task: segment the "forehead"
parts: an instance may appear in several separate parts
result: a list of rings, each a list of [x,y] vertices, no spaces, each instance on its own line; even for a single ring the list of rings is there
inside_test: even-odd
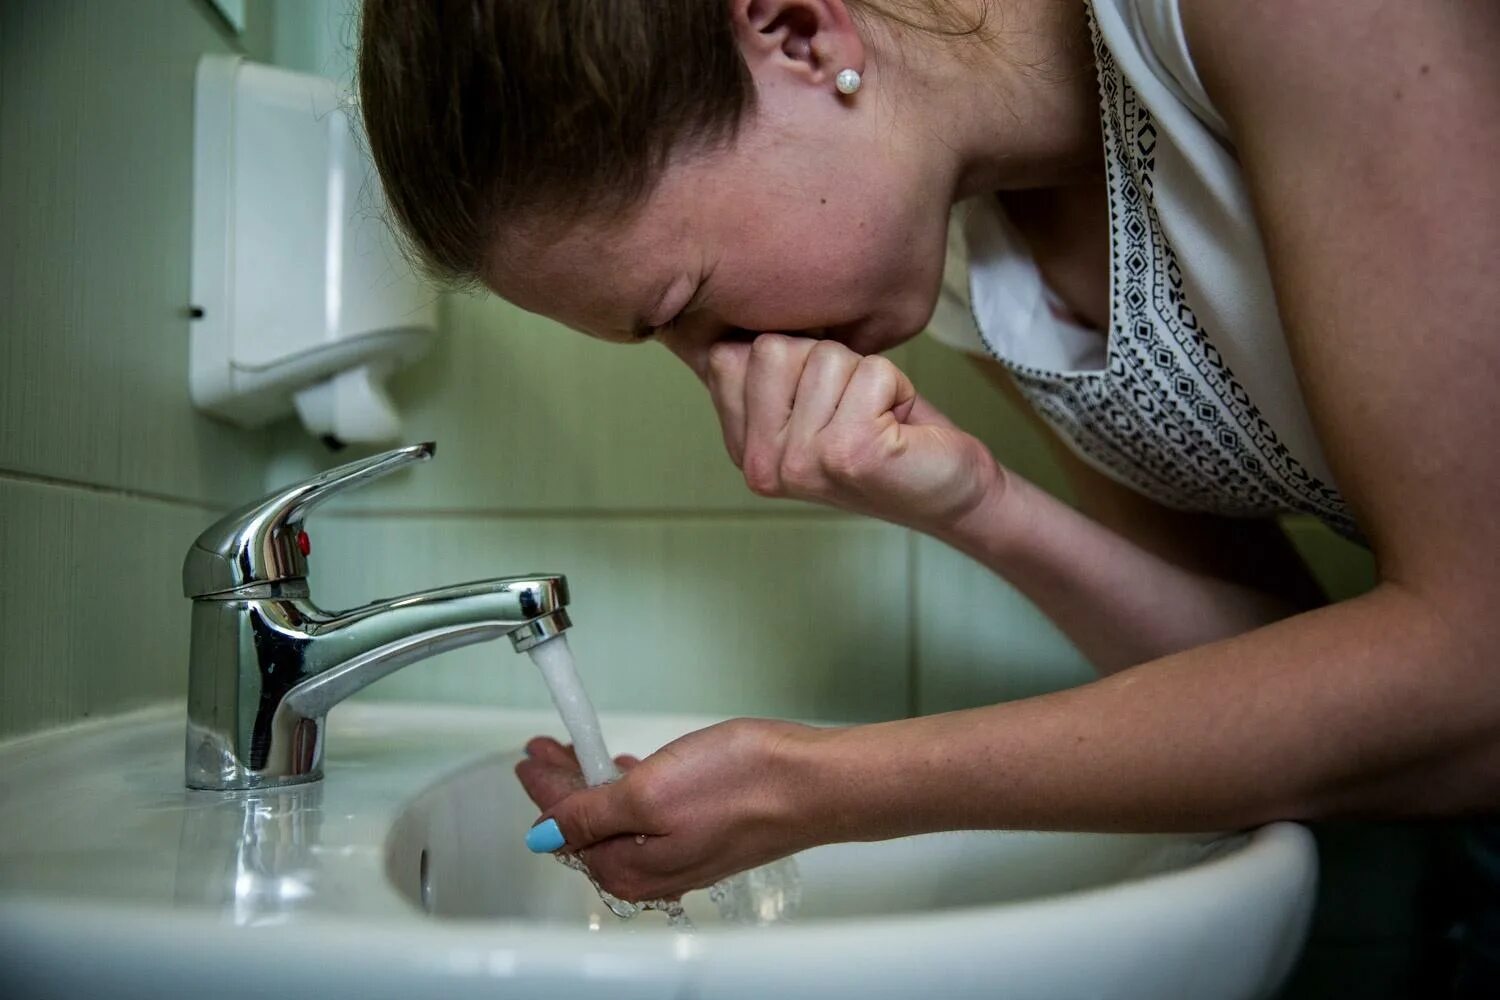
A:
[[[666,282],[683,271],[699,252],[705,235],[693,221],[704,217],[693,209],[692,192],[695,188],[682,168],[671,168],[641,203],[621,215],[598,214],[572,218],[538,211],[500,226],[482,273],[484,283],[502,297],[527,310],[554,318],[584,332],[613,339],[629,338],[642,310],[651,308]]]

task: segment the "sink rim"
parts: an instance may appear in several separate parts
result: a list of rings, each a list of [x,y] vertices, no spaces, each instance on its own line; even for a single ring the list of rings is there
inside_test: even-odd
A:
[[[907,911],[812,920],[795,926],[873,927],[916,920],[939,920],[949,913],[972,916],[977,912],[1091,902],[1152,893],[1159,887],[1190,889],[1205,880],[1264,864],[1288,866],[1290,875],[1305,867],[1316,878],[1316,850],[1311,833],[1302,825],[1282,820],[1244,833],[1244,842],[1208,858],[1162,872],[1150,872],[1102,885],[1082,887],[1016,901],[1003,901],[926,911]],[[377,924],[392,920],[455,929],[466,926],[527,928],[525,919],[459,917],[429,914],[391,882],[388,871],[391,843],[408,811],[428,792],[470,770],[520,752],[519,748],[497,750],[494,744],[474,743],[451,748],[445,760],[427,774],[425,781],[398,794],[375,810],[378,836],[359,847],[372,855],[368,867],[393,907],[297,914]],[[338,746],[359,732],[395,719],[415,729],[429,732],[431,723],[460,721],[483,732],[500,719],[560,734],[561,723],[549,709],[355,699],[330,714],[332,749],[329,778],[303,789],[336,788],[345,769],[365,766],[358,760],[338,753]],[[0,784],[0,790],[14,788],[7,765],[14,761],[34,763],[55,741],[185,723],[185,700],[175,699],[114,715],[85,720],[0,741]],[[214,913],[214,907],[71,892],[20,891],[0,885],[0,906],[11,900],[59,900],[111,909],[122,906],[162,912]],[[602,713],[603,720],[634,728],[687,730],[723,721],[724,715],[612,711]],[[252,793],[221,793],[186,790],[176,785],[186,804],[247,800]],[[702,929],[713,937],[762,932],[762,928],[717,927]],[[1147,834],[1194,844],[1213,834]],[[548,935],[576,933],[564,924],[547,924]],[[593,941],[587,929],[575,932]],[[640,919],[656,921],[661,918],[648,914]],[[849,725],[824,721],[815,725]],[[0,835],[0,861],[5,856]]]
[[[1199,882],[1221,877],[1221,871],[1232,877],[1242,869],[1271,865],[1273,875],[1278,864],[1285,867],[1288,881],[1298,881],[1300,871],[1309,867],[1316,877],[1316,848],[1310,830],[1292,821],[1279,821],[1249,830],[1217,833],[1132,833],[1079,831],[983,830],[943,831],[915,836],[924,837],[1006,835],[1045,838],[1055,835],[1084,838],[1152,838],[1164,848],[1179,845],[1205,849],[1207,856],[1158,870],[1148,870],[1099,884],[1046,892],[1035,896],[924,909],[815,918],[787,922],[800,930],[826,926],[851,927],[867,931],[895,923],[935,920],[947,916],[974,919],[986,911],[1038,907],[1055,901],[1076,900],[1085,907],[1103,899],[1117,901],[1165,889],[1190,894]],[[404,801],[392,817],[380,847],[382,877],[415,917],[422,921],[447,926],[527,927],[538,923],[556,935],[575,935],[581,940],[599,940],[596,934],[571,922],[533,920],[513,915],[481,916],[434,913],[397,884],[396,865],[410,860],[396,857],[406,824],[424,825],[414,814],[423,800],[450,783],[460,781],[473,770],[502,769],[513,759],[520,760],[518,751],[498,751],[466,760]],[[697,931],[719,938],[742,932],[750,934],[779,933],[780,927],[742,927],[709,923]],[[641,934],[672,933],[660,915],[645,913],[631,921]],[[677,719],[671,714],[651,716],[630,714],[633,720]],[[551,860],[538,856],[538,864]]]
[[[159,892],[160,887],[123,879],[111,894],[68,874],[89,893],[66,891],[45,880],[0,880],[0,956],[20,956],[36,968],[65,970],[80,954],[143,982],[162,976],[220,977],[229,967],[259,983],[258,959],[273,948],[310,976],[350,975],[375,987],[377,974],[391,979],[375,992],[387,996],[398,982],[453,990],[456,997],[479,981],[574,982],[587,964],[653,995],[705,973],[733,978],[776,961],[814,975],[830,959],[854,978],[890,973],[890,964],[867,959],[890,951],[958,972],[977,955],[1033,976],[1045,957],[1027,951],[1041,941],[1088,941],[1087,969],[1058,968],[1055,975],[1083,975],[1090,969],[1129,969],[1140,953],[1174,957],[1163,974],[1176,974],[1196,941],[1212,948],[1213,963],[1234,963],[1239,982],[1262,984],[1283,980],[1305,937],[1317,875],[1311,832],[1294,823],[1275,823],[1251,832],[1236,849],[1165,872],[1023,900],[921,912],[871,914],[795,923],[786,928],[706,927],[690,938],[671,932],[657,916],[637,933],[605,934],[520,918],[433,918],[386,880],[386,842],[398,818],[437,783],[502,752],[484,733],[560,732],[560,725],[547,710],[369,701],[342,706],[331,715],[329,774],[316,803],[323,846],[348,848],[334,889],[357,883],[363,894],[285,913],[252,913],[249,927],[222,905]],[[111,814],[112,829],[90,829],[111,807],[157,818],[152,840],[125,846],[171,853],[180,849],[175,824],[193,811],[248,797],[185,791],[181,786],[182,702],[176,701],[0,743],[0,816],[25,817],[30,808],[86,810],[55,842],[31,842],[59,819],[42,814],[27,829],[0,830],[0,875],[13,858],[39,856],[55,864],[73,864],[71,850],[109,844],[118,854],[89,863],[108,866],[132,857],[117,843],[124,817]],[[51,749],[81,744],[92,754],[112,747],[124,753],[90,783],[37,790],[83,760],[82,753],[52,761]],[[653,727],[695,727],[723,717],[621,712],[605,716],[631,725],[630,740]],[[360,825],[343,822],[349,808],[368,811]],[[1128,946],[1152,949],[1122,956],[1118,949]],[[158,864],[170,876],[172,859]],[[149,774],[128,771],[149,764]]]
[[[977,903],[932,909],[796,920],[766,927],[713,924],[698,928],[698,936],[731,942],[737,937],[758,940],[767,935],[804,934],[813,929],[863,935],[896,925],[962,923],[1009,914],[1030,924],[1055,917],[1064,918],[1074,909],[1090,909],[1103,899],[1118,907],[1138,897],[1156,899],[1161,893],[1209,899],[1215,894],[1201,890],[1201,884],[1227,875],[1234,880],[1262,884],[1279,872],[1287,883],[1295,884],[1304,870],[1316,878],[1316,845],[1310,830],[1292,821],[1278,821],[1244,832],[1244,841],[1231,848],[1177,868],[1130,877],[1103,885],[1081,887],[1022,899]],[[550,940],[565,938],[575,941],[627,940],[659,936],[670,939],[674,934],[659,914],[643,914],[634,919],[640,931],[636,936],[600,935],[572,924],[537,921],[514,916],[480,917],[434,914],[424,911],[419,902],[396,890],[412,916],[422,923],[461,932],[500,928],[536,931]],[[1265,865],[1273,866],[1272,873],[1245,871]]]

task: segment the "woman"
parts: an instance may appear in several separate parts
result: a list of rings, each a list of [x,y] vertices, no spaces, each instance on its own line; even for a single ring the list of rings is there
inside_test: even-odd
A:
[[[743,719],[691,734],[633,766],[619,783],[581,792],[566,748],[538,739],[518,773],[545,813],[528,843],[584,851],[603,885],[628,899],[672,895],[815,844],[953,829],[1214,830],[1289,818],[1483,815],[1500,803],[1499,526],[1488,501],[1499,487],[1500,199],[1500,17],[1493,5],[1204,0],[974,0],[953,4],[863,0],[629,0],[591,5],[550,0],[367,0],[359,80],[369,141],[394,212],[419,256],[442,278],[478,281],[516,304],[610,341],[658,340],[696,371],[713,397],[729,453],[756,494],[814,500],[911,526],[948,542],[1001,574],[1055,619],[1104,676],[1080,689],[968,711],[834,731]],[[974,311],[996,385],[1019,390],[1071,448],[1081,512],[1023,482],[928,404],[881,353],[926,325],[939,289],[950,206],[967,199]],[[1373,548],[1381,579],[1368,595],[1327,607],[1270,517],[1305,511]]]

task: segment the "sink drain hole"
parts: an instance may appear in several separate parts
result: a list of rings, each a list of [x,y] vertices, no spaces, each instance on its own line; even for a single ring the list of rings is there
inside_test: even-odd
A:
[[[425,848],[420,852],[419,865],[419,880],[421,905],[429,914],[433,909],[433,893],[430,878],[429,852]]]

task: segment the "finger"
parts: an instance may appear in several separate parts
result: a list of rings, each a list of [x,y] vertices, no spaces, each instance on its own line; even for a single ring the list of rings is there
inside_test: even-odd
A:
[[[795,392],[795,403],[787,430],[787,445],[788,449],[807,448],[815,436],[830,422],[838,407],[844,392],[860,361],[860,355],[835,341],[825,340],[816,343],[809,354]]]
[[[886,358],[872,355],[861,358],[850,380],[831,423],[848,422],[865,423],[893,412],[897,420],[905,422],[917,398],[914,386],[904,373]]]
[[[535,759],[524,759],[516,765],[515,772],[527,794],[540,810],[546,811],[571,794],[585,787],[584,779],[576,767],[561,767],[544,763]]]
[[[736,466],[742,466],[745,429],[744,385],[751,345],[740,342],[724,341],[713,345],[708,352],[706,383],[722,428],[726,449]]]
[[[623,754],[615,757],[615,763],[622,771],[626,771],[636,766],[641,762],[639,758],[633,755],[627,754]]]
[[[640,832],[638,828],[643,825],[634,814],[627,783],[622,780],[576,791],[555,804],[532,831],[536,836],[528,835],[528,845],[535,850],[554,850],[563,845],[576,852],[620,834]],[[539,848],[534,845],[534,839],[550,844],[550,840],[541,829],[550,821],[553,825],[553,831],[562,834],[562,844]]]
[[[763,334],[752,343],[744,384],[746,423],[743,468],[751,488],[761,493],[774,492],[779,483],[782,452],[785,448],[788,424],[795,406],[798,386],[807,360],[817,341],[774,334]]]
[[[955,430],[959,430],[958,426],[943,413],[918,394],[914,400],[904,422],[912,425],[923,426],[939,426]]]
[[[579,768],[579,764],[571,744],[566,746],[549,737],[536,737],[526,744],[524,750],[528,757],[554,766]]]

